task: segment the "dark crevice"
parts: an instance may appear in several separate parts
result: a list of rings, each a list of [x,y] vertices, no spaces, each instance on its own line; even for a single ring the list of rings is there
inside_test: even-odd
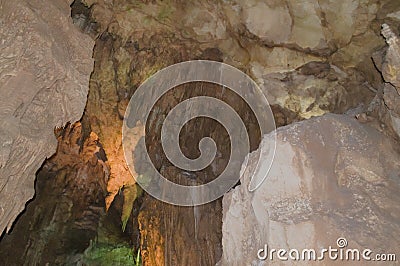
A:
[[[92,17],[91,12],[91,8],[86,5],[80,0],[76,0],[70,5],[71,9],[71,17],[73,21],[74,24],[83,32],[88,34],[92,36],[94,36],[97,34],[98,26],[97,24]]]

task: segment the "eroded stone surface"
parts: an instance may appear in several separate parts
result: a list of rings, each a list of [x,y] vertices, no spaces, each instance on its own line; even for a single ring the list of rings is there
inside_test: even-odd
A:
[[[266,244],[271,248],[298,249],[313,248],[318,251],[321,247],[336,246],[336,238],[343,237],[347,239],[349,248],[369,248],[374,252],[399,253],[400,217],[399,197],[400,185],[400,154],[398,150],[398,144],[377,130],[348,116],[328,114],[324,116],[297,123],[278,129],[276,156],[267,178],[255,192],[250,192],[247,188],[251,177],[247,169],[241,179],[241,184],[223,198],[223,256],[220,265],[258,265],[257,251]],[[270,150],[266,149],[273,138],[268,134],[263,140],[260,149],[249,157],[249,167],[254,167],[256,152],[266,157]],[[280,260],[271,261],[267,260],[266,265],[282,265]],[[311,265],[307,260],[300,265]],[[324,265],[331,263],[328,259]]]
[[[111,180],[114,184],[127,185],[133,182],[127,169],[123,165],[123,155],[121,151],[121,120],[130,97],[138,85],[152,74],[166,66],[185,60],[198,59],[202,52],[211,48],[220,52],[223,62],[239,68],[255,79],[265,92],[271,104],[282,110],[278,115],[293,114],[294,119],[281,119],[288,122],[320,115],[329,112],[342,112],[361,103],[367,104],[374,95],[374,89],[369,89],[381,80],[370,58],[373,50],[385,46],[379,31],[375,26],[376,20],[384,20],[388,13],[400,8],[397,4],[382,10],[386,3],[375,0],[338,2],[334,1],[258,1],[200,1],[190,2],[173,0],[165,1],[121,1],[117,4],[102,0],[84,0],[91,9],[92,19],[98,23],[98,41],[95,53],[96,65],[88,107],[88,122],[101,139],[110,162]],[[329,67],[329,71],[319,68],[324,65]],[[114,182],[119,177],[122,182]],[[309,69],[305,73],[300,69]]]
[[[158,70],[175,63],[193,59],[209,59],[201,56],[205,50],[215,51],[223,62],[235,66],[247,73],[259,83],[274,106],[278,125],[284,125],[295,121],[330,112],[342,112],[361,103],[368,103],[376,91],[371,87],[382,81],[370,58],[372,51],[385,45],[380,35],[379,25],[391,13],[400,8],[395,2],[390,8],[386,7],[387,1],[370,0],[362,1],[289,1],[261,0],[241,1],[237,0],[217,1],[182,1],[178,0],[156,1],[140,0],[130,1],[124,0],[116,2],[101,0],[84,0],[91,9],[92,19],[98,23],[98,37],[94,53],[96,62],[86,114],[82,122],[98,134],[107,155],[111,175],[109,191],[111,196],[123,186],[130,186],[135,182],[125,165],[121,144],[121,134],[122,118],[130,97],[141,83]],[[161,254],[157,247],[157,237],[149,239],[147,251],[152,254]],[[173,209],[174,215],[179,216],[179,209]],[[150,218],[151,211],[143,214]],[[153,155],[159,153],[158,149],[154,149]],[[173,232],[174,228],[170,227],[166,231]],[[162,213],[155,217],[164,217]],[[155,113],[163,113],[156,109]]]
[[[90,241],[96,237],[98,232],[99,220],[105,216],[104,201],[106,186],[106,168],[104,154],[97,137],[93,132],[86,136],[82,130],[82,125],[78,122],[65,128],[57,131],[57,138],[58,142],[57,153],[44,163],[44,165],[38,173],[35,185],[35,198],[27,207],[14,226],[11,234],[5,234],[0,243],[0,264],[5,265],[43,265],[47,264],[56,265],[76,265],[76,263],[66,263],[68,256],[83,252],[90,245]],[[9,256],[11,251],[20,256]]]
[[[364,76],[359,71],[348,69],[346,72],[337,67],[326,62],[312,61],[294,70],[283,73],[274,73],[261,75],[257,80],[271,105],[276,105],[283,106],[289,111],[297,115],[298,119],[307,119],[315,116],[319,116],[329,112],[343,113],[351,106],[356,106],[361,103],[366,103],[374,96],[374,92],[370,90],[368,82]]]
[[[387,24],[383,24],[382,29],[382,34],[385,38],[388,46],[379,51],[374,54],[374,60],[375,64],[381,73],[385,81],[381,89],[381,93],[375,97],[376,101],[370,105],[370,110],[380,119],[382,123],[388,127],[388,133],[398,137],[400,137],[400,111],[399,107],[400,101],[400,40],[398,36]]]
[[[12,224],[17,216],[24,208],[27,201],[33,197],[35,173],[46,158],[50,157],[56,151],[57,143],[54,133],[54,128],[63,126],[68,121],[75,122],[81,118],[86,101],[89,77],[93,66],[92,54],[93,42],[89,37],[83,34],[72,24],[69,5],[67,1],[18,1],[0,2],[0,37],[1,41],[0,48],[0,137],[1,141],[0,158],[0,233],[6,228],[10,230]]]

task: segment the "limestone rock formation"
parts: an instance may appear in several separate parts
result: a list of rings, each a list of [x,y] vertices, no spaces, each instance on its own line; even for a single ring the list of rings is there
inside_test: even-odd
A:
[[[371,103],[368,108],[370,115],[378,118],[381,123],[381,125],[387,128],[386,133],[398,138],[400,137],[400,108],[399,110],[400,102],[400,47],[398,34],[393,31],[394,27],[383,23],[381,32],[386,41],[387,46],[375,52],[372,57],[376,67],[382,75],[383,79],[383,83],[379,87],[379,92]]]
[[[53,1],[32,1],[18,0],[16,1],[1,1],[0,6],[0,40],[0,146],[0,232],[10,229],[18,214],[25,208],[25,203],[34,196],[34,181],[36,172],[42,164],[45,159],[50,157],[56,151],[57,141],[54,135],[54,128],[64,126],[68,121],[75,122],[81,118],[85,106],[88,89],[88,83],[93,64],[91,56],[94,43],[89,36],[83,34],[72,23],[68,1],[59,0]]]
[[[35,183],[35,198],[27,207],[14,226],[11,234],[5,234],[0,243],[0,265],[65,265],[68,257],[83,252],[97,235],[99,222],[105,216],[104,199],[106,187],[106,169],[104,151],[98,141],[98,137],[92,132],[86,136],[82,130],[82,125],[78,122],[56,131],[58,143],[56,154],[46,161],[43,166],[37,174],[37,179]],[[7,256],[11,250],[20,256]],[[75,262],[68,265],[76,265]]]
[[[271,105],[277,105],[283,107],[297,116],[298,119],[307,119],[314,116],[319,116],[329,112],[343,113],[351,107],[355,107],[359,104],[367,104],[374,97],[375,92],[363,74],[354,69],[347,69],[345,72],[338,67],[327,62],[315,61],[311,61],[292,71],[281,73],[271,73],[259,74],[257,80]],[[279,121],[276,122],[279,126]]]
[[[222,62],[238,67],[257,81],[273,105],[278,125],[284,125],[295,121],[330,112],[343,112],[362,103],[368,104],[375,94],[373,87],[382,81],[370,58],[373,51],[386,45],[380,35],[380,25],[388,14],[400,9],[400,5],[391,0],[343,1],[314,0],[304,1],[249,0],[193,1],[169,0],[164,1],[134,0],[109,1],[103,0],[82,0],[90,9],[91,21],[96,21],[97,38],[94,52],[95,68],[91,81],[87,108],[82,123],[98,135],[104,147],[110,167],[110,175],[108,204],[121,187],[129,187],[135,182],[125,165],[121,144],[121,129],[124,112],[130,98],[140,84],[157,71],[174,63],[201,58],[204,51],[216,51]],[[148,232],[147,227],[158,228],[157,223],[170,214],[180,217],[181,210],[171,208],[167,213],[161,212],[157,214],[144,210],[140,217],[143,235],[150,235],[146,246],[142,243],[142,254],[145,260],[150,258],[149,254],[162,254],[157,248],[158,232]],[[171,221],[161,229],[167,232],[175,232]],[[144,202],[151,206],[163,206],[154,203],[145,198]],[[154,148],[150,155],[156,157],[160,149]],[[170,243],[166,252],[173,252],[174,246]],[[161,108],[155,108],[155,113],[165,114]],[[160,157],[155,165],[160,168]],[[189,241],[185,238],[178,246]],[[175,100],[170,97],[171,103],[175,104]]]
[[[391,29],[386,23],[382,27],[382,34],[385,38],[387,43],[389,46],[382,61],[381,69],[383,77],[386,82],[383,89],[383,96],[380,113],[383,120],[398,137],[400,137],[400,39]]]
[[[391,29],[387,24],[383,24],[382,29],[382,34],[385,38],[387,43],[389,46],[385,56],[385,59],[382,66],[382,70],[385,81],[390,83],[397,88],[398,93],[400,93],[400,53],[400,39]]]
[[[223,255],[219,265],[283,265],[280,259],[261,261],[257,258],[257,252],[267,244],[270,249],[306,249],[337,248],[336,241],[340,236],[347,240],[349,248],[370,249],[375,253],[400,253],[400,208],[398,203],[400,199],[400,156],[398,143],[381,132],[348,116],[330,114],[277,129],[277,143],[276,156],[267,178],[257,190],[249,193],[248,186],[251,177],[247,168],[241,179],[241,184],[223,198]],[[257,153],[264,157],[270,152],[268,144],[272,141],[272,135],[266,135]],[[256,153],[248,156],[249,167],[254,167]],[[297,261],[300,265],[311,265],[313,261]],[[326,255],[324,265],[338,262],[330,261]],[[288,266],[297,262],[288,260]]]
[[[96,64],[92,80],[85,121],[101,139],[110,163],[110,182],[123,186],[132,186],[131,176],[125,166],[121,146],[121,120],[130,97],[141,83],[152,74],[166,66],[182,61],[196,59],[207,49],[214,49],[220,52],[223,62],[239,68],[255,79],[265,92],[280,117],[285,117],[288,112],[294,118],[282,119],[282,124],[330,112],[342,112],[361,103],[367,104],[374,97],[374,90],[370,89],[380,78],[370,58],[371,52],[385,45],[375,22],[384,19],[387,14],[400,8],[395,2],[391,8],[383,9],[388,1],[369,0],[362,3],[355,1],[302,1],[295,3],[288,1],[262,1],[258,0],[244,1],[188,1],[170,0],[166,1],[122,0],[117,3],[103,0],[83,0],[90,9],[91,21],[96,21],[97,41],[95,52]],[[111,188],[109,202],[117,188]]]
[[[138,218],[141,236],[141,247],[142,259],[145,265],[215,265],[221,256],[221,232],[222,206],[220,200],[214,201],[207,204],[195,207],[190,207],[176,206],[159,201],[152,197],[145,197]],[[173,167],[168,167],[163,170],[163,174],[168,178],[173,178],[174,182],[178,182],[185,185],[193,185],[193,182]],[[198,177],[203,180],[208,177],[199,173]]]
[[[121,187],[132,187],[135,181],[126,167],[121,145],[121,129],[124,112],[130,98],[140,84],[158,70],[175,63],[193,59],[210,59],[224,62],[239,68],[251,76],[259,83],[273,105],[279,126],[328,112],[342,112],[373,97],[373,83],[381,80],[370,59],[371,52],[385,46],[379,27],[389,13],[393,25],[400,25],[397,12],[400,8],[399,2],[394,0],[339,1],[321,0],[294,1],[258,0],[189,1],[175,0],[158,1],[142,0],[83,0],[89,8],[82,13],[77,10],[71,14],[75,23],[84,31],[97,37],[94,52],[96,63],[90,84],[90,92],[82,125],[87,131],[96,133],[103,145],[107,160],[105,168],[111,170],[108,188],[107,207]],[[45,158],[52,155],[56,147],[53,129],[80,118],[85,104],[88,80],[93,61],[90,57],[94,42],[74,28],[69,17],[69,1],[56,0],[49,2],[18,0],[0,2],[1,24],[0,91],[2,95],[0,102],[0,199],[0,231],[11,224],[33,193],[34,174]],[[172,243],[175,222],[167,217],[184,217],[193,211],[182,208],[169,208],[164,212],[154,213],[153,209],[162,208],[163,204],[144,197],[144,209],[139,218],[142,234],[150,237],[142,240],[142,255],[147,261],[163,255],[166,262],[177,261],[184,262],[206,253],[205,262],[214,262],[219,255],[218,248],[203,251],[192,239],[194,228],[187,220],[180,223],[179,232],[188,231],[176,243]],[[220,220],[207,228],[207,218],[218,212],[218,203],[215,208],[196,209],[203,220],[198,227],[209,243],[202,248],[219,247],[218,239],[211,233],[219,229]],[[155,113],[161,115],[180,97],[168,97],[164,109],[155,109]],[[397,102],[389,103],[395,90],[385,92],[387,105],[396,110]],[[175,250],[184,250],[185,246],[191,246],[191,254],[170,254]],[[169,235],[162,240],[168,246],[158,250],[158,240],[164,233]],[[151,147],[152,156],[158,157],[160,149],[154,142]],[[191,139],[184,143],[188,148],[198,144]],[[154,129],[159,127],[158,118],[149,123]],[[62,166],[64,157],[57,157],[53,162]],[[212,127],[213,135],[221,139],[220,131]],[[166,223],[159,230],[153,229],[165,218]],[[161,168],[163,158],[155,158],[157,166]]]

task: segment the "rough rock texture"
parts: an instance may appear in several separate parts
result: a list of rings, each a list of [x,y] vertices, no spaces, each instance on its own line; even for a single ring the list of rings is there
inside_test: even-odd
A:
[[[307,119],[314,116],[319,116],[329,112],[342,113],[348,110],[350,106],[354,107],[358,105],[367,103],[375,95],[375,91],[368,83],[364,75],[357,71],[349,69],[345,72],[336,66],[325,62],[312,61],[294,70],[283,73],[260,74],[260,78],[257,80],[262,87],[270,104],[282,107],[288,112],[295,114],[295,119]],[[277,125],[282,125],[281,121],[277,120]]]
[[[221,258],[221,247],[222,209],[221,198],[208,204],[196,207],[183,207],[170,205],[145,195],[138,219],[140,227],[141,239],[141,249],[143,260],[146,265],[214,265]],[[182,85],[164,95],[152,116],[156,119],[149,120],[148,129],[149,134],[145,137],[151,157],[157,169],[168,179],[178,184],[185,185],[203,184],[211,181],[225,169],[231,148],[228,135],[221,125],[211,119],[199,119],[193,120],[186,124],[181,132],[180,141],[184,153],[190,158],[195,158],[200,155],[197,145],[202,137],[208,136],[215,140],[219,154],[210,166],[201,171],[189,173],[185,172],[168,162],[162,148],[160,139],[161,133],[161,126],[165,117],[181,100],[200,95],[205,95],[220,99],[232,106],[241,117],[250,133],[250,145],[252,150],[256,149],[261,137],[259,130],[254,128],[255,118],[243,100],[237,98],[235,94],[214,84],[200,83]]]
[[[398,143],[381,132],[348,116],[329,114],[283,127],[277,130],[277,143],[276,156],[268,177],[255,192],[249,192],[247,188],[251,177],[246,169],[241,180],[241,184],[223,198],[223,256],[220,265],[263,265],[257,258],[257,251],[267,244],[270,249],[298,249],[313,248],[317,250],[331,246],[335,248],[337,238],[342,237],[347,239],[349,248],[369,248],[375,253],[400,253],[400,208],[398,203],[400,199],[400,156]],[[257,153],[261,152],[261,156],[265,156],[272,150],[268,149],[273,135],[266,135]],[[267,259],[266,265],[281,265],[283,261]],[[248,159],[251,167],[254,167],[255,154],[251,154]],[[323,265],[334,263],[326,258]],[[310,261],[302,261],[302,265],[310,265]],[[295,262],[289,261],[288,266]]]
[[[400,3],[392,0],[338,1],[323,0],[299,1],[252,0],[248,1],[231,0],[225,1],[140,0],[128,1],[84,0],[91,12],[83,14],[74,13],[75,20],[85,29],[95,20],[96,24],[95,68],[91,81],[87,109],[82,124],[98,135],[106,153],[110,170],[107,204],[109,206],[116,192],[123,187],[131,187],[135,182],[125,165],[121,144],[121,132],[122,118],[131,95],[142,82],[158,70],[174,63],[194,59],[208,59],[203,56],[206,51],[213,53],[224,62],[240,68],[259,83],[273,106],[278,125],[285,125],[291,122],[330,112],[343,112],[362,103],[368,104],[375,94],[375,88],[382,82],[369,55],[376,50],[386,45],[380,35],[380,26],[384,21],[396,26],[400,23],[392,14],[400,9]],[[171,208],[168,213],[145,211],[142,216],[143,225],[153,225],[151,235],[158,235],[157,223],[167,215],[180,216],[180,210]],[[141,248],[152,254],[157,254],[157,236]],[[173,223],[169,223],[164,231],[174,232]],[[170,244],[166,252],[175,252]],[[156,156],[159,151],[155,148],[152,156]],[[159,114],[166,114],[162,111],[155,110]],[[154,224],[151,219],[155,215]]]
[[[86,137],[82,133],[81,125],[79,122],[57,131],[58,146],[56,155],[47,161],[37,175],[35,199],[27,206],[26,210],[19,218],[11,234],[5,234],[0,243],[0,265],[44,265],[48,263],[52,265],[64,265],[68,256],[81,253],[87,248],[92,240],[96,237],[100,218],[105,215],[104,200],[106,189],[104,151],[98,141],[98,137],[93,133]],[[11,250],[20,256],[9,256]]]
[[[382,27],[382,34],[385,38],[388,45],[389,46],[382,51],[378,51],[374,56],[375,63],[377,67],[381,72],[385,82],[380,94],[376,96],[376,100],[380,104],[370,107],[371,111],[377,115],[384,124],[389,128],[388,132],[400,138],[400,40],[397,34],[393,32],[391,28],[386,23]]]
[[[80,25],[87,25],[96,20],[97,42],[95,52],[96,66],[91,85],[93,89],[89,97],[87,121],[101,139],[110,162],[110,183],[131,186],[130,175],[123,165],[120,131],[121,121],[116,118],[123,116],[128,100],[138,85],[156,71],[173,63],[198,58],[204,50],[211,48],[220,51],[223,61],[244,70],[260,84],[280,117],[285,117],[288,112],[294,118],[282,120],[282,124],[330,112],[341,112],[362,103],[367,103],[375,94],[368,88],[381,80],[370,59],[370,55],[375,49],[385,46],[379,35],[379,21],[383,21],[388,13],[400,8],[395,2],[387,9],[387,1],[309,1],[294,3],[287,1],[199,1],[191,2],[174,0],[164,1],[121,1],[117,3],[101,0],[84,0],[91,12],[73,13]],[[110,186],[109,206],[115,192],[114,186]],[[286,85],[275,86],[286,78]],[[305,72],[297,70],[305,68],[310,69]],[[398,24],[394,19],[391,23]]]
[[[221,200],[217,200],[207,204],[195,207],[187,207],[175,206],[161,202],[151,197],[145,197],[138,217],[141,236],[141,252],[144,265],[191,265],[195,266],[210,265],[215,265],[221,257],[222,249],[220,240],[222,236],[222,207]],[[193,185],[193,182],[180,172],[173,167],[169,167],[161,172],[169,179],[184,185]],[[203,180],[208,178],[201,172],[198,177]]]
[[[169,0],[165,1],[133,0],[110,1],[106,0],[85,0],[90,9],[78,5],[71,14],[74,22],[84,31],[96,37],[95,69],[91,80],[87,108],[81,124],[85,132],[97,134],[104,147],[107,159],[105,169],[109,169],[107,208],[121,187],[123,192],[135,183],[125,164],[121,144],[121,126],[125,109],[132,94],[143,81],[158,70],[174,63],[192,59],[206,59],[219,60],[237,67],[249,74],[259,83],[273,106],[278,125],[285,125],[294,121],[330,112],[342,112],[361,103],[368,103],[381,79],[370,59],[372,52],[384,46],[384,41],[380,36],[380,26],[384,21],[395,27],[400,24],[397,13],[400,9],[398,0],[333,1],[329,0],[293,1],[258,0],[196,1]],[[5,111],[1,116],[1,142],[3,146],[0,156],[0,196],[1,230],[13,220],[33,193],[33,174],[46,156],[50,156],[55,148],[52,128],[79,119],[85,102],[87,78],[91,68],[90,50],[92,42],[72,27],[66,2],[43,3],[38,1],[20,1],[1,4],[1,18],[2,54],[12,55],[1,57],[4,69],[0,69],[0,86],[3,97],[0,102]],[[163,254],[165,261],[187,262],[188,258],[206,254],[205,262],[214,262],[218,254],[204,250],[198,250],[195,241],[191,239],[193,226],[187,221],[182,222],[178,232],[189,231],[175,243],[169,242],[177,224],[167,217],[187,217],[187,209],[171,208],[164,212],[156,211],[164,206],[144,195],[144,208],[139,220],[143,236],[151,236],[141,241],[143,258],[154,259],[147,254]],[[213,242],[207,246],[218,247],[216,238],[210,237],[209,232],[217,231],[219,222],[213,221],[213,226],[208,227],[203,239]],[[185,245],[190,246],[194,252],[173,254],[177,250],[182,250]],[[205,123],[203,128],[212,128],[214,136],[221,138],[221,132]],[[157,251],[159,236],[163,236],[166,246]],[[7,204],[15,197],[22,200],[11,209]],[[158,146],[153,144],[152,157],[159,155]],[[190,148],[196,145],[195,141],[187,141],[182,145]],[[156,227],[164,218],[169,222],[162,227]],[[162,159],[157,167],[168,166]],[[157,114],[164,115],[166,110],[155,110]],[[207,208],[201,212],[218,212]],[[149,125],[157,128],[154,120]],[[166,98],[175,104],[175,98]]]
[[[126,191],[135,181],[126,167],[121,145],[121,134],[122,119],[129,99],[135,88],[159,66],[164,66],[184,60],[191,59],[183,53],[187,48],[185,43],[177,45],[164,40],[162,36],[153,36],[151,40],[142,39],[139,47],[150,47],[154,45],[158,49],[136,48],[133,44],[127,51],[120,47],[120,39],[114,40],[111,34],[104,34],[98,42],[94,56],[96,61],[89,94],[88,103],[82,123],[98,134],[107,156],[107,162],[110,166],[110,179],[108,183],[109,198],[113,198],[122,186],[124,195]],[[144,262],[148,265],[162,265],[164,261],[174,261],[185,264],[191,260],[200,265],[215,263],[220,258],[221,216],[221,201],[196,210],[199,216],[199,239],[194,238],[193,208],[179,208],[175,206],[168,207],[162,203],[145,194],[139,217],[141,237],[141,251]],[[194,85],[181,86],[166,94],[156,107],[151,119],[146,126],[149,134],[146,138],[149,144],[150,155],[158,169],[171,166],[167,162],[160,143],[160,134],[163,117],[179,102],[193,96],[200,95],[206,95],[218,97],[227,102],[242,116],[247,126],[254,123],[254,119],[246,108],[244,101],[237,99],[233,93],[224,90],[219,86],[199,83]],[[220,153],[225,154],[229,151],[228,137],[224,133],[221,126],[212,121],[205,120],[190,124],[183,129],[182,145],[189,156],[193,157],[198,156],[196,147],[199,139],[205,135],[211,135],[218,145]],[[215,161],[215,169],[207,168],[208,174],[202,182],[210,181],[213,177],[212,171],[219,173],[226,163],[222,157]],[[217,49],[207,49],[197,58],[219,60],[222,53]],[[257,146],[260,139],[259,130],[251,130],[255,136],[251,140],[251,145],[254,150]],[[179,175],[170,174],[171,181],[179,182]],[[184,248],[190,248],[191,252],[184,252]],[[111,200],[107,200],[107,204],[111,205]],[[157,46],[151,42],[156,40]],[[181,233],[182,237],[175,237]],[[211,218],[216,219],[210,223]]]
[[[385,81],[390,83],[396,87],[398,93],[400,93],[400,75],[399,77],[400,69],[400,39],[398,35],[391,30],[387,24],[383,24],[382,29],[382,34],[385,38],[387,43],[389,46],[385,56],[385,59],[382,66],[382,70]]]
[[[91,58],[93,42],[89,37],[79,32],[70,19],[68,1],[0,1],[0,43],[0,141],[1,145],[0,154],[0,233],[6,228],[10,230],[13,222],[17,216],[24,208],[27,201],[33,197],[35,173],[46,158],[50,157],[56,151],[57,143],[54,133],[54,128],[63,126],[68,121],[74,122],[80,119],[85,106],[88,87],[89,76],[92,70],[93,62]]]
[[[95,51],[96,66],[91,85],[92,91],[89,96],[87,122],[100,137],[110,162],[110,182],[117,185],[110,185],[109,205],[118,186],[131,186],[130,174],[123,165],[120,131],[122,122],[117,118],[123,116],[128,101],[136,88],[147,78],[161,68],[181,61],[199,58],[204,50],[212,48],[220,51],[223,62],[236,66],[252,76],[261,85],[280,120],[279,125],[329,112],[342,112],[361,103],[367,104],[373,98],[375,91],[372,87],[377,86],[381,79],[370,58],[373,51],[384,46],[379,29],[380,22],[387,20],[388,14],[400,9],[400,4],[392,1],[303,1],[296,3],[289,1],[197,1],[191,2],[174,0],[164,1],[121,1],[117,3],[101,0],[84,0],[91,12],[74,13],[74,18],[85,27],[95,21],[98,39]],[[400,21],[390,18],[390,23],[398,26]]]
[[[146,35],[150,37],[155,32],[173,32],[175,38],[195,43],[203,49],[207,47],[218,47],[224,54],[224,62],[250,70],[254,76],[253,68],[262,67],[266,73],[291,70],[311,61],[323,61],[327,60],[340,67],[359,67],[364,70],[373,67],[369,56],[377,47],[385,45],[379,35],[380,21],[387,20],[386,16],[400,10],[400,4],[390,0],[384,1],[371,0],[361,1],[313,1],[262,1],[258,0],[242,1],[233,0],[227,1],[199,1],[191,2],[174,0],[164,1],[121,1],[117,4],[102,0],[86,0],[87,5],[92,6],[93,17],[100,24],[99,32],[106,31],[134,42]],[[389,18],[391,23],[398,25],[399,21]],[[128,25],[135,25],[134,29]]]

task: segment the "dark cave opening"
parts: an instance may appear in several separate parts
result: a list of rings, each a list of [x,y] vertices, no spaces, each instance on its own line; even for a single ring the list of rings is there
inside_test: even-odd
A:
[[[96,22],[92,17],[91,12],[91,7],[86,5],[82,0],[74,0],[70,6],[71,8],[71,17],[73,21],[74,25],[76,25],[79,29],[85,33],[93,36],[98,29],[98,26]]]

